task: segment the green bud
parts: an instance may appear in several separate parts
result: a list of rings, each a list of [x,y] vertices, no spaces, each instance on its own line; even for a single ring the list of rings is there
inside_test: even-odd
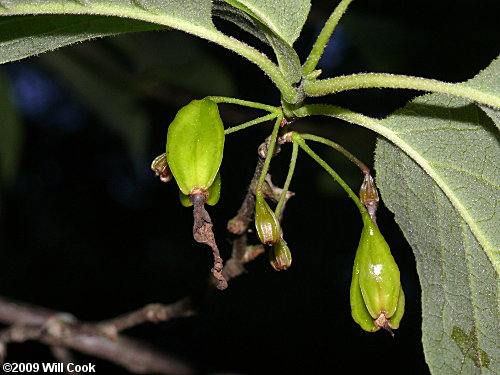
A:
[[[281,234],[281,230],[279,222],[274,213],[269,206],[263,197],[261,193],[257,192],[256,195],[256,200],[255,204],[256,208],[255,213],[255,224],[257,231],[258,236],[260,240],[263,244],[274,244],[280,240]]]
[[[353,319],[366,331],[374,332],[382,328],[389,330],[398,328],[404,312],[404,294],[401,287],[399,270],[388,245],[377,227],[368,214],[363,214],[364,226],[354,262],[352,279],[350,291],[351,310]]]
[[[269,257],[270,263],[275,270],[279,271],[288,269],[291,265],[292,261],[291,253],[287,244],[281,237],[277,243],[273,245],[269,252]]]
[[[215,180],[222,161],[224,144],[224,127],[218,111],[217,104],[208,99],[192,100],[188,105],[180,109],[168,129],[166,151],[168,165],[183,195],[190,195],[208,190]]]

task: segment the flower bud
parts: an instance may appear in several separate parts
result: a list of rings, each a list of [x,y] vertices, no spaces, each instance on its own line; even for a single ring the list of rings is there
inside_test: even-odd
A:
[[[364,179],[360,188],[359,196],[362,203],[367,209],[373,221],[375,221],[376,213],[378,206],[379,201],[379,197],[378,193],[373,177],[369,174],[365,174]]]
[[[202,191],[207,191],[215,180],[222,161],[224,144],[224,127],[218,111],[217,104],[207,98],[200,100],[194,100],[179,110],[175,118],[169,126],[167,137],[166,153],[168,165],[183,195],[190,195]]]
[[[260,240],[263,244],[274,244],[280,240],[281,234],[281,230],[279,222],[274,213],[269,206],[265,200],[260,192],[256,192],[255,213],[255,224],[257,231],[258,236]]]
[[[291,253],[285,241],[281,237],[278,242],[272,246],[269,252],[269,257],[270,263],[275,270],[279,271],[288,269],[291,265],[292,261]]]
[[[353,319],[366,331],[374,332],[382,328],[389,330],[398,328],[404,312],[404,294],[401,286],[399,269],[384,238],[377,227],[368,214],[363,214],[364,225],[355,258],[350,293],[351,310]]]
[[[162,153],[162,154],[156,157],[153,161],[151,165],[151,169],[154,171],[156,176],[160,177],[160,180],[165,183],[171,180],[173,176],[172,175],[169,168],[166,157],[166,153]]]

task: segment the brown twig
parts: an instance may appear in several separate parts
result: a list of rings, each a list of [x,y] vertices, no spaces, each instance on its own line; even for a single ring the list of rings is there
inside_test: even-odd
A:
[[[149,304],[139,309],[112,319],[94,323],[80,322],[71,314],[61,313],[0,297],[0,322],[11,326],[0,332],[0,359],[5,357],[5,348],[7,343],[34,340],[49,345],[55,358],[63,363],[72,360],[71,350],[108,360],[135,373],[152,373],[176,375],[187,375],[196,373],[193,367],[178,359],[156,350],[134,339],[127,338],[122,331],[147,322],[165,322],[174,318],[190,316],[195,313],[194,307],[196,299],[194,295],[169,305],[157,304]],[[194,203],[196,213],[193,231],[196,240],[211,246],[214,252],[214,274],[217,279],[211,278],[206,288],[205,295],[215,286],[220,289],[222,281],[227,287],[227,281],[244,273],[244,265],[254,259],[265,251],[264,245],[248,245],[246,233],[254,214],[255,200],[255,186],[262,170],[263,159],[259,159],[248,191],[238,213],[228,224],[228,230],[238,236],[233,240],[232,254],[224,267],[212,231],[212,223],[202,204]],[[281,189],[273,185],[268,175],[268,182],[271,197],[281,193]],[[231,222],[236,222],[236,226],[231,226]]]
[[[134,339],[130,339],[122,335],[118,335],[113,338],[108,337],[106,327],[116,325],[114,332],[131,327],[133,323],[140,324],[146,322],[166,321],[175,317],[190,315],[192,311],[185,302],[180,301],[171,305],[149,305],[129,314],[103,322],[93,323],[78,322],[72,315],[65,313],[59,313],[43,308],[13,301],[0,296],[0,322],[12,325],[0,332],[0,354],[5,358],[5,345],[11,342],[22,342],[30,340],[36,340],[52,347],[59,347],[76,350],[83,353],[108,360],[122,366],[135,373],[150,373],[186,375],[195,373],[194,369],[186,363],[178,359],[156,350]]]
[[[71,362],[72,363],[76,364],[77,362],[69,349],[62,346],[56,345],[50,347],[50,351],[53,356],[59,363],[63,363],[63,368],[65,369],[65,373],[68,375],[74,375],[74,374],[78,375],[81,373],[78,371],[74,370],[70,372],[68,370],[68,366]]]

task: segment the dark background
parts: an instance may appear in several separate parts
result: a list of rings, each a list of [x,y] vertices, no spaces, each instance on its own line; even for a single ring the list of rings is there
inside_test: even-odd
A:
[[[89,42],[4,66],[12,101],[19,113],[19,149],[15,179],[3,178],[0,211],[0,294],[74,315],[83,320],[104,320],[152,302],[170,303],[196,290],[209,274],[212,257],[210,250],[191,239],[192,213],[179,204],[175,183],[162,184],[149,169],[149,162],[164,150],[167,126],[181,105],[206,95],[226,95],[278,105],[277,89],[255,66],[222,48],[175,31],[129,35]],[[420,292],[413,253],[383,204],[379,211],[379,224],[400,267],[407,303],[405,315],[394,339],[386,332],[364,333],[350,318],[349,291],[352,263],[362,227],[356,207],[324,172],[301,152],[291,189],[297,193],[288,204],[282,228],[293,255],[293,266],[287,272],[274,272],[265,254],[247,266],[248,273],[232,281],[227,291],[215,293],[202,304],[200,315],[156,325],[148,324],[126,332],[196,365],[202,373],[231,372],[246,374],[322,374],[348,367],[350,373],[428,374],[422,350]],[[407,74],[450,81],[466,80],[488,65],[498,52],[498,1],[486,0],[462,5],[453,1],[379,2],[356,0],[351,6],[321,62],[322,77],[368,71]],[[272,129],[266,124],[227,136],[222,172],[223,193],[220,203],[209,210],[215,223],[215,233],[224,258],[231,254],[224,224],[236,213],[254,169],[257,147]],[[330,119],[313,118],[296,122],[295,128],[328,137],[343,145],[372,166],[375,136],[367,130]],[[384,117],[415,96],[417,92],[373,89],[341,94],[322,99],[376,117]],[[307,24],[296,46],[302,61],[336,2],[315,1]],[[8,362],[53,362],[47,348],[34,342],[9,345]],[[360,173],[337,153],[313,145],[356,190],[361,182]],[[229,127],[262,114],[257,111],[223,105],[220,112]],[[291,149],[288,145],[273,162],[271,172],[276,183],[283,184]],[[99,373],[126,374],[125,370],[106,362],[80,355],[81,363],[94,362]],[[256,41],[217,19],[217,26],[257,46]]]

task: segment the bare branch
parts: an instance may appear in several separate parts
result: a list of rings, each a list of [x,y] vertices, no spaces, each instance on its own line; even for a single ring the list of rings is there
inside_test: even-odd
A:
[[[5,345],[10,342],[22,342],[30,340],[36,340],[51,346],[55,354],[62,355],[62,348],[68,348],[90,355],[108,360],[122,366],[135,373],[154,373],[176,375],[187,375],[195,373],[194,369],[186,363],[178,359],[156,350],[134,339],[130,339],[122,335],[117,335],[120,331],[145,322],[155,322],[166,321],[179,316],[190,316],[193,312],[186,300],[182,300],[171,305],[151,304],[131,313],[104,322],[92,323],[79,322],[69,313],[59,313],[43,308],[16,302],[0,296],[0,322],[12,325],[0,333],[0,355],[5,356]]]

